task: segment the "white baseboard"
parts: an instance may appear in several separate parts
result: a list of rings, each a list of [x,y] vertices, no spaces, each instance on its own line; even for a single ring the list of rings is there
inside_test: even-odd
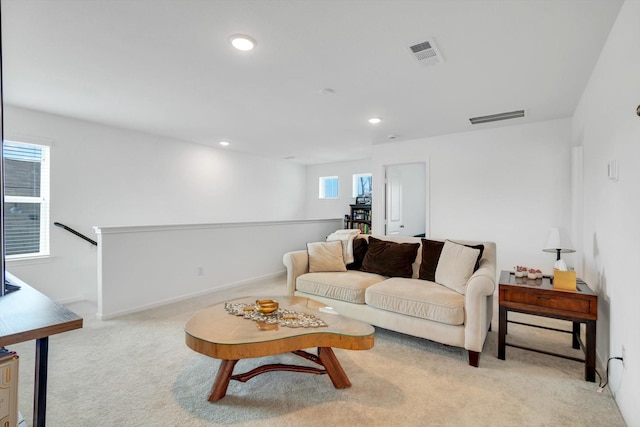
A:
[[[59,299],[55,300],[55,302],[62,305],[66,305],[78,302],[86,301],[87,299],[83,297],[79,296],[75,296],[77,297],[71,297]]]
[[[280,272],[271,273],[264,275],[226,284],[212,288],[207,289],[200,291],[169,298],[151,303],[142,305],[129,309],[111,313],[96,313],[96,318],[99,320],[108,320],[122,316],[158,307],[185,300],[206,295],[223,290],[238,287],[260,281],[282,277],[286,277],[286,271],[278,271]]]

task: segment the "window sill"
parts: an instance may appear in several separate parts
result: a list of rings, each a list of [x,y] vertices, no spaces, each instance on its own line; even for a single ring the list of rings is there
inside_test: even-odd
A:
[[[54,257],[50,255],[44,256],[36,256],[13,258],[8,258],[4,261],[7,267],[16,266],[28,265],[33,264],[39,264],[50,263],[54,261]]]

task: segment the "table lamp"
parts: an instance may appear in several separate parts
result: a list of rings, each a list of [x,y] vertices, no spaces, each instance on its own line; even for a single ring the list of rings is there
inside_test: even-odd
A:
[[[555,269],[563,271],[567,271],[567,266],[565,262],[561,258],[560,253],[572,253],[576,251],[569,248],[568,239],[561,239],[561,234],[559,228],[551,228],[549,232],[546,244],[543,249],[544,252],[557,253],[557,257],[554,266]]]

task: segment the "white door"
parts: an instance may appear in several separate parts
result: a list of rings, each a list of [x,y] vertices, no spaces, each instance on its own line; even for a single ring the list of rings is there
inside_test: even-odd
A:
[[[402,176],[401,172],[397,167],[389,166],[386,171],[386,207],[386,235],[400,235],[404,226],[402,222]]]
[[[427,231],[426,212],[426,167],[424,163],[409,163],[407,164],[388,165],[385,169],[385,234],[390,235],[413,236],[425,236]]]

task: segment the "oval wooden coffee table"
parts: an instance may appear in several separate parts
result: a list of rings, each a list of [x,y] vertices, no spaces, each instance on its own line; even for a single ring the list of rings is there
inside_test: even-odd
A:
[[[325,309],[325,304],[303,297],[273,297],[280,302],[280,307],[316,316],[329,326],[303,328],[277,327],[270,330],[259,329],[253,320],[231,315],[225,310],[225,303],[218,304],[197,312],[185,323],[186,345],[198,353],[222,360],[212,387],[208,400],[212,402],[220,400],[225,396],[230,380],[245,382],[259,374],[277,370],[319,374],[327,374],[335,387],[339,389],[352,386],[331,347],[353,350],[366,350],[374,347],[374,329],[371,325],[336,314],[321,312],[320,308]],[[262,357],[280,354],[290,352],[316,363],[323,368],[283,364],[270,364],[261,366],[245,373],[233,375],[234,366],[241,359]],[[257,298],[246,297],[227,302],[253,304]],[[317,346],[317,355],[302,350]]]

